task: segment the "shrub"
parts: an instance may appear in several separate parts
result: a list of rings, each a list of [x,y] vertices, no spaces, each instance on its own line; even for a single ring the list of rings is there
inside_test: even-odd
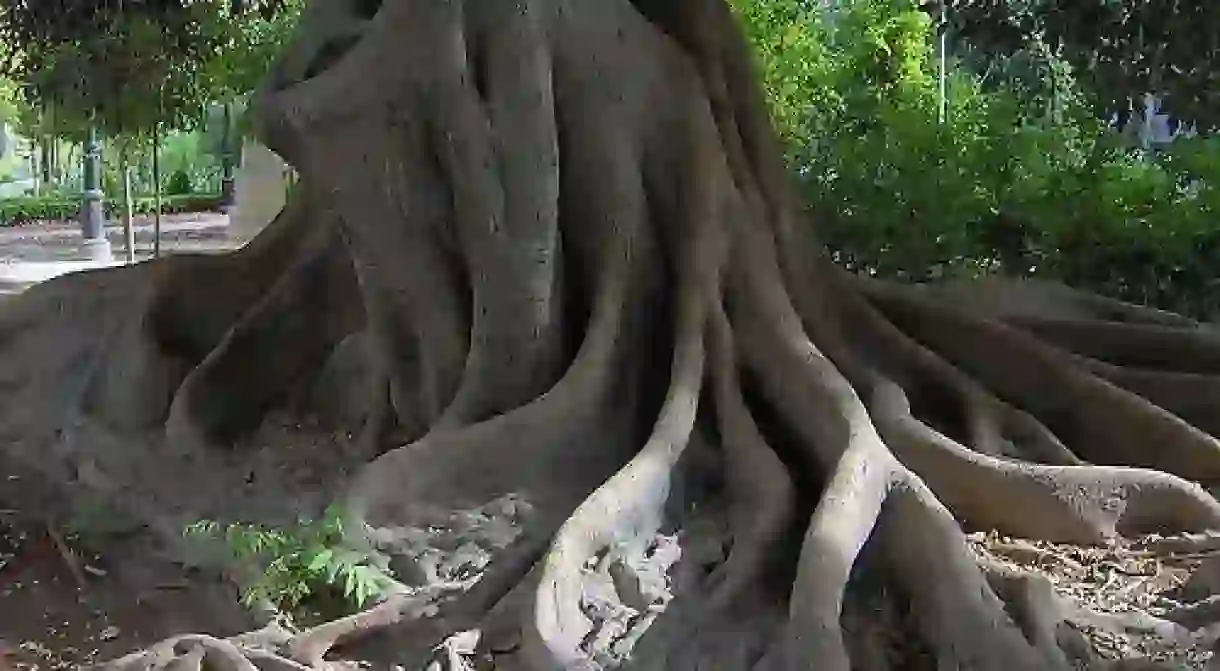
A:
[[[77,218],[81,207],[81,199],[49,198],[29,198],[0,199],[0,226],[17,226],[41,222],[69,221]],[[220,194],[188,194],[162,197],[162,213],[169,214],[214,211],[220,211]],[[133,200],[133,213],[140,215],[148,215],[154,213],[155,201],[152,197],[142,197]],[[103,205],[108,217],[113,220],[123,216],[123,205],[120,201],[106,200]]]
[[[173,172],[167,185],[166,192],[170,195],[183,195],[192,193],[193,188],[190,176],[185,170],[180,169]]]
[[[837,262],[855,272],[915,282],[995,273],[1051,279],[1133,302],[1149,304],[1207,319],[1220,313],[1220,297],[1214,278],[1220,268],[1220,141],[1212,139],[1179,140],[1166,151],[1153,157],[1123,145],[1120,137],[1097,119],[1068,71],[1060,68],[1054,101],[1036,100],[1005,88],[985,90],[980,78],[961,67],[951,70],[948,119],[939,123],[932,28],[913,0],[849,0],[830,11],[794,0],[734,0],[758,53],[764,81],[787,154],[820,235]]]

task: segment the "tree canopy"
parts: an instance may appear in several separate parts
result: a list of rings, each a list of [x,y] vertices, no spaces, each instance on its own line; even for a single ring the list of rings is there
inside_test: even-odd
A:
[[[60,112],[56,122],[67,131],[95,121],[113,133],[143,133],[158,124],[181,128],[199,123],[205,104],[230,99],[250,91],[265,72],[285,39],[301,2],[290,0],[235,5],[226,0],[136,2],[116,3],[59,0],[45,3],[5,0],[0,12],[0,61],[4,66],[4,75],[20,83],[27,98],[41,104],[53,104]]]

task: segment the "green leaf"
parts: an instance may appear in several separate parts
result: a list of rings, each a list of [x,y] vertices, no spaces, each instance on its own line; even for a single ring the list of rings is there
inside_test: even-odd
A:
[[[326,581],[329,584],[335,584],[339,576],[346,568],[344,564],[337,558],[332,556],[332,558],[327,568]]]
[[[315,555],[308,565],[307,570],[311,572],[317,572],[321,571],[330,564],[334,556],[334,551],[330,549],[323,549]]]
[[[350,598],[352,597],[358,584],[359,580],[358,574],[354,570],[359,567],[345,567],[342,572],[343,582],[343,593],[345,597]]]

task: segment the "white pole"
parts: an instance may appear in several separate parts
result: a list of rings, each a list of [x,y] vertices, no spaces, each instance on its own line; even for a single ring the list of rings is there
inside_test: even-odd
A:
[[[135,264],[135,238],[133,224],[133,210],[131,180],[131,167],[125,167],[124,174],[124,201],[125,205],[124,228],[126,247],[126,261],[128,265]]]
[[[152,159],[153,163],[154,201],[154,237],[153,250],[154,258],[160,259],[161,255],[162,204],[161,200],[160,145],[161,141],[158,122],[153,129]]]

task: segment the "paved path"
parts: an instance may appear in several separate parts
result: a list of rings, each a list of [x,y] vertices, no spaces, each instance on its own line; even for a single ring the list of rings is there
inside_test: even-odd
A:
[[[64,274],[125,264],[126,246],[122,225],[111,224],[106,231],[112,246],[113,259],[109,260],[90,260],[82,253],[79,229],[73,222],[0,228],[0,295],[17,293],[34,284]],[[237,248],[242,243],[229,235],[227,215],[205,214],[163,216],[161,240],[162,254],[189,253],[218,253]],[[134,226],[136,259],[139,263],[153,256],[154,228],[149,219],[137,219]]]

